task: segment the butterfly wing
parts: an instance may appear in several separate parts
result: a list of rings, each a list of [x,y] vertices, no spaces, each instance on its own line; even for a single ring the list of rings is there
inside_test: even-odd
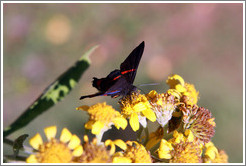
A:
[[[123,95],[123,96],[127,94],[134,89],[134,86],[133,85],[128,83],[128,82],[124,77],[120,77],[115,83],[115,84],[106,91],[103,95],[104,96],[110,96],[114,98],[119,96],[122,95]]]
[[[100,91],[104,92],[108,90],[112,85],[114,85],[118,78],[122,76],[121,75],[120,70],[117,70],[117,69],[113,71],[105,78],[103,78],[99,79],[94,77],[92,78],[94,79],[92,83],[93,87],[97,88]]]
[[[139,46],[135,48],[125,60],[120,66],[120,69],[121,73],[130,84],[133,84],[139,64],[140,61],[144,50],[145,45],[144,40]]]

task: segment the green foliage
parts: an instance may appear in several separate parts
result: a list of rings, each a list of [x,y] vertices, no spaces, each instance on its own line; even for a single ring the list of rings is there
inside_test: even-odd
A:
[[[74,66],[71,67],[46,88],[42,94],[33,102],[30,107],[25,110],[21,116],[8,127],[4,129],[3,136],[5,137],[17,130],[25,126],[26,125],[42,113],[46,111],[51,107],[57,103],[57,102],[62,100],[75,86],[78,82],[85,70],[89,67],[90,63],[89,56],[96,48],[96,46],[87,51],[77,62],[76,62]]]

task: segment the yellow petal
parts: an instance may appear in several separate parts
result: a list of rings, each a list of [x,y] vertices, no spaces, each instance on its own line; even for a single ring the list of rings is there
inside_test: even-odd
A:
[[[63,129],[60,136],[60,141],[64,143],[70,142],[68,141],[71,139],[72,135],[70,131],[66,128],[63,128]]]
[[[85,128],[88,129],[90,129],[91,131],[93,124],[96,122],[91,120],[89,121],[85,124]]]
[[[172,76],[172,78],[178,81],[179,81],[179,82],[183,87],[185,84],[184,79],[180,76],[176,74]]]
[[[108,139],[109,140],[106,140],[104,144],[105,144],[106,148],[108,146],[110,146],[110,155],[112,155],[116,152],[115,151],[116,148],[114,142],[112,140]]]
[[[44,130],[44,132],[48,140],[52,139],[50,138],[55,138],[57,131],[57,127],[55,126],[49,126],[51,127],[46,127]]]
[[[115,118],[113,122],[115,126],[117,129],[122,128],[124,130],[127,126],[127,120],[125,118],[121,117],[116,117],[118,118]]]
[[[88,110],[90,107],[86,105],[82,105],[84,106],[77,107],[76,110],[88,111]]]
[[[173,137],[176,137],[174,138],[178,137],[179,134],[177,130],[174,130],[173,135]]]
[[[29,140],[29,144],[35,149],[38,150],[40,145],[44,144],[43,143],[43,141],[41,136],[38,132],[36,135]]]
[[[138,115],[136,113],[132,113],[130,117],[130,121],[129,121],[131,128],[132,126],[133,131],[137,131],[139,128],[139,122]]]
[[[110,153],[109,151],[110,155],[113,155],[115,152],[116,148],[114,144],[111,144]]]
[[[192,142],[194,140],[194,136],[192,132],[191,133],[191,129],[190,131],[189,129],[185,131],[185,135],[187,136],[187,140],[188,142]]]
[[[164,152],[158,151],[158,155],[160,159],[171,159],[172,156],[171,155],[169,152]]]
[[[181,94],[180,92],[175,89],[169,89],[168,88],[167,93],[173,95],[175,98],[180,99],[182,95]]]
[[[119,139],[113,141],[115,145],[116,145],[122,149],[125,150],[127,149],[127,145],[126,144],[123,140]]]
[[[102,122],[98,121],[94,123],[92,127],[92,131],[91,132],[96,135],[98,135],[101,131],[104,126],[104,124]]]
[[[108,146],[112,144],[113,143],[112,140],[109,139],[104,142],[105,146]]]
[[[38,163],[38,161],[35,155],[31,154],[26,160],[27,163]]]
[[[180,143],[180,140],[181,142],[184,138],[183,139],[184,135],[181,133],[179,133],[176,129],[173,133],[173,136],[176,143]]]
[[[160,145],[158,152],[158,154],[159,158],[164,159],[170,159],[172,157],[170,153],[170,152],[173,148],[171,144],[171,143],[168,142],[164,139],[162,139]]]
[[[69,143],[68,146],[70,149],[75,149],[78,145],[79,147],[79,145],[81,142],[79,138],[77,137],[79,136],[74,135],[73,134]]]
[[[169,151],[173,149],[172,144],[164,139],[162,139],[160,145],[159,150],[162,151]]]
[[[134,112],[138,113],[136,112],[140,112],[145,109],[146,109],[146,106],[142,103],[144,102],[140,102],[136,104],[133,106],[133,107]]]
[[[212,160],[214,160],[216,156],[218,153],[218,151],[216,147],[212,146],[211,146],[207,148],[205,154],[207,156]]]
[[[185,86],[185,83],[182,77],[178,75],[175,74],[175,75],[168,76],[168,80],[167,78],[166,82],[170,87],[170,89],[175,89],[175,86],[179,84],[182,86]]]
[[[114,144],[112,144],[109,154],[112,155],[115,153],[116,148]]]
[[[73,156],[77,157],[81,156],[83,152],[83,148],[82,145],[80,145],[74,149],[72,153]]]
[[[126,157],[114,157],[113,159],[113,163],[131,163],[132,161],[132,160]]]
[[[175,130],[173,134],[175,144],[176,143],[181,143],[179,142],[184,141],[184,137],[182,133],[179,133]]]
[[[89,142],[89,139],[87,135],[84,135],[83,140],[84,138],[84,142]]]
[[[133,141],[129,141],[129,140],[125,143],[129,146],[133,146]]]
[[[97,138],[96,137],[92,139],[91,143],[94,145],[98,145]]]
[[[151,121],[154,122],[156,121],[156,116],[154,112],[150,109],[146,109],[142,111],[143,115]]]
[[[205,144],[206,149],[207,148],[210,146],[214,146],[214,145],[211,141]]]
[[[153,99],[157,94],[158,93],[154,90],[152,90],[145,96],[149,99]]]
[[[181,93],[185,92],[186,90],[187,89],[183,86],[179,84],[175,86],[175,89]]]

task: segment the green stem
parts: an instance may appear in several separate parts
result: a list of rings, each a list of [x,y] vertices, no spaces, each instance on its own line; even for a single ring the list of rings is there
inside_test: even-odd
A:
[[[15,161],[20,161],[25,162],[27,157],[23,156],[19,156],[5,155],[4,158],[5,158],[5,162],[12,162],[19,163],[17,162]]]
[[[138,130],[137,137],[137,142],[140,142],[141,135],[143,130],[143,126],[141,125],[140,124],[140,129]]]
[[[8,145],[13,146],[14,142],[14,141],[11,140],[6,138],[3,138],[3,143],[6,143]]]
[[[149,134],[148,127],[144,128],[145,133],[145,137],[146,137],[145,141],[143,145],[146,146],[147,143],[149,139]]]

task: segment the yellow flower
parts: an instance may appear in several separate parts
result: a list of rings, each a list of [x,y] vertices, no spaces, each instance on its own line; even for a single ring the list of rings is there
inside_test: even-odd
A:
[[[81,141],[76,135],[72,135],[65,127],[62,131],[59,140],[55,139],[57,128],[56,126],[51,126],[46,128],[45,127],[44,131],[48,141],[47,142],[43,142],[43,140],[40,134],[38,133],[33,137],[29,140],[30,145],[36,150],[37,150],[37,153],[33,154],[30,155],[26,160],[27,163],[66,163],[73,162],[73,158],[74,158],[82,154],[83,150],[82,146],[80,145]]]
[[[85,128],[87,129],[91,129],[93,134],[102,136],[104,132],[111,128],[112,124],[113,126],[114,124],[117,129],[122,128],[123,130],[126,128],[127,124],[127,120],[123,117],[121,115],[119,112],[112,108],[112,106],[106,104],[106,102],[102,103],[99,103],[89,107],[90,106],[81,106],[75,109],[80,110],[82,110],[87,111],[90,116],[90,117],[89,121],[85,124]]]
[[[89,139],[87,135],[84,136],[83,150],[84,148],[83,154],[73,160],[74,162],[79,163],[111,163],[112,161],[112,154],[110,153],[115,153],[110,149],[108,150],[104,143],[99,144],[96,138],[93,138],[92,142],[89,142]]]
[[[180,133],[179,133],[175,130],[173,134],[173,138],[167,141],[163,139],[162,138],[161,143],[159,149],[157,150],[159,158],[164,159],[168,159],[170,163],[200,163],[201,161],[202,147],[200,143],[194,139],[194,137],[191,131],[190,130],[186,130],[184,134]]]
[[[183,119],[182,119],[184,126],[183,124],[184,129],[190,129],[194,135],[197,139],[204,143],[208,143],[214,135],[215,131],[214,128],[216,124],[215,123],[211,113],[209,110],[202,107],[197,108],[199,107],[195,105],[191,108],[187,108],[183,106],[182,105],[179,109],[183,112]]]
[[[164,132],[163,128],[161,126],[154,132],[150,133],[149,138],[149,139],[146,145],[146,149],[150,150],[148,149],[150,149],[158,143],[159,143],[162,138],[163,138]]]
[[[105,143],[99,142],[95,137],[90,143],[87,135],[85,135],[84,138],[83,148],[84,150],[82,155],[74,159],[74,162],[81,163],[110,163],[115,162],[115,161],[114,157],[116,148],[115,146],[117,146],[124,150],[128,147],[127,146],[125,142],[119,139],[113,141],[111,140],[106,140]]]
[[[159,124],[163,127],[165,126],[172,117],[172,115],[176,107],[175,103],[174,96],[171,95],[167,93],[158,94],[157,92],[152,90],[149,94],[145,95],[148,96],[146,97],[150,99],[151,109],[155,112],[157,119],[156,119]]]
[[[224,150],[218,150],[214,145],[212,142],[209,142],[205,144],[205,152],[203,158],[203,162],[206,163],[228,163],[228,157]]]
[[[166,82],[170,87],[170,89],[174,89],[179,92],[174,92],[169,90],[169,92],[171,92],[176,95],[173,95],[178,98],[178,95],[181,94],[180,99],[180,101],[186,104],[187,105],[192,106],[197,103],[199,96],[198,97],[199,93],[198,90],[197,92],[193,84],[186,83],[182,77],[178,75],[175,74],[175,75],[168,76],[168,80],[167,78]]]
[[[156,121],[156,117],[154,112],[151,110],[151,106],[148,100],[144,95],[138,93],[138,92],[134,92],[130,95],[128,95],[120,100],[121,113],[127,118],[131,118],[129,122],[133,130],[133,131],[137,131],[139,128],[139,122],[145,128],[146,128],[147,122],[146,123],[146,118],[153,122]]]
[[[126,141],[127,145],[128,145],[125,151],[120,153],[116,153],[116,155],[114,157],[114,162],[117,163],[152,163],[152,160],[150,154],[145,148],[143,145],[138,143],[139,142],[131,141]]]

